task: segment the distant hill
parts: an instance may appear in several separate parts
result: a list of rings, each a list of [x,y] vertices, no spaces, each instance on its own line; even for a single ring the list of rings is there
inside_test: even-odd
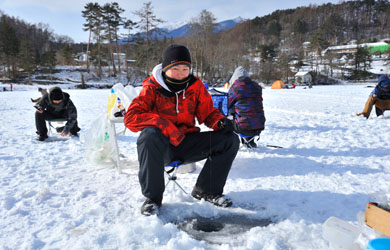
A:
[[[153,39],[155,37],[159,40],[161,40],[165,38],[169,39],[170,38],[184,37],[188,35],[190,30],[190,28],[189,24],[185,24],[181,26],[176,28],[171,29],[165,28],[161,28],[153,31],[152,35]],[[242,18],[238,17],[238,18],[222,21],[218,23],[217,24],[215,28],[215,32],[219,32],[219,31],[232,29],[234,27],[239,23],[240,23],[244,20]],[[124,44],[128,43],[128,38],[124,38],[120,40],[119,39],[119,44]],[[145,36],[145,34],[144,33],[140,33],[135,35],[136,36]],[[130,40],[131,42],[131,37]]]
[[[289,51],[292,53],[298,53],[295,51],[302,50],[304,42],[310,41],[314,47],[318,47],[321,51],[329,46],[334,46],[347,43],[353,39],[361,43],[368,42],[375,42],[386,38],[390,38],[390,3],[388,0],[384,1],[364,0],[355,0],[353,1],[341,1],[337,4],[328,3],[320,5],[313,4],[292,9],[280,10],[275,11],[268,15],[257,17],[251,20],[247,20],[227,31],[236,39],[243,37],[253,44],[249,45],[253,48],[257,48],[261,45],[270,45],[275,46],[278,51]]]

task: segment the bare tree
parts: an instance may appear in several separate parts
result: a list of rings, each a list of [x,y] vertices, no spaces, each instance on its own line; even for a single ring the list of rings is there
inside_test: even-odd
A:
[[[153,41],[152,36],[153,30],[156,30],[158,27],[158,25],[164,22],[162,19],[156,17],[153,11],[152,2],[146,2],[140,10],[133,13],[141,19],[137,22],[137,28],[139,28],[141,32],[144,32],[145,36],[146,43],[142,42],[142,37],[139,41],[144,44],[139,51],[137,59],[138,63],[143,63],[145,68],[144,67],[144,71],[147,75],[147,73],[151,68],[152,63],[154,63],[150,59],[154,58],[157,53],[152,45]]]
[[[216,58],[217,60],[217,39],[214,33],[214,31],[216,24],[216,19],[212,13],[206,10],[202,10],[197,18],[193,18],[190,22],[190,28],[189,45],[194,55],[194,68],[196,73],[200,76],[204,78],[209,81],[213,80],[215,71],[215,66],[217,63]]]
[[[126,70],[126,76],[128,83],[130,80],[132,71],[131,73],[128,62],[130,58],[130,44],[131,32],[134,28],[136,25],[136,23],[129,19],[128,19],[123,22],[123,26],[127,31],[127,33],[121,35],[124,36],[127,38],[126,46],[125,44],[126,54],[125,62]]]
[[[137,29],[138,28],[143,32],[145,32],[145,36],[148,44],[151,40],[151,38],[152,30],[158,28],[158,24],[165,22],[161,19],[156,17],[153,12],[153,8],[151,4],[153,3],[149,2],[146,2],[140,10],[134,12],[134,14],[138,16],[140,20],[137,25]]]

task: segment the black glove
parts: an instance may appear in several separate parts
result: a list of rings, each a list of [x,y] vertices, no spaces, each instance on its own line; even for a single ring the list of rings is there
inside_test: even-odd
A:
[[[233,126],[233,122],[230,120],[226,118],[221,118],[223,119],[219,120],[218,125],[219,131],[220,131],[224,133],[226,133],[233,132],[234,128]]]
[[[34,109],[35,108],[38,110],[43,110],[43,107],[38,103],[34,105]]]

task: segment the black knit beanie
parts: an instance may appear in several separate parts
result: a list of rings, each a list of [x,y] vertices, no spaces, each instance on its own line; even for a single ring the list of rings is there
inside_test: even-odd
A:
[[[58,87],[55,87],[50,90],[50,99],[53,100],[62,100],[64,98],[62,90]]]
[[[188,66],[191,67],[191,57],[188,48],[182,45],[174,44],[172,44],[165,49],[162,56],[162,70],[165,72],[170,68],[176,65],[183,64]]]

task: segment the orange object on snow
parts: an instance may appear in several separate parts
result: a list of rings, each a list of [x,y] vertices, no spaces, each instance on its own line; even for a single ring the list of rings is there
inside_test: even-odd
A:
[[[272,84],[271,89],[284,89],[286,85],[285,84],[284,82],[280,80],[277,80]]]

